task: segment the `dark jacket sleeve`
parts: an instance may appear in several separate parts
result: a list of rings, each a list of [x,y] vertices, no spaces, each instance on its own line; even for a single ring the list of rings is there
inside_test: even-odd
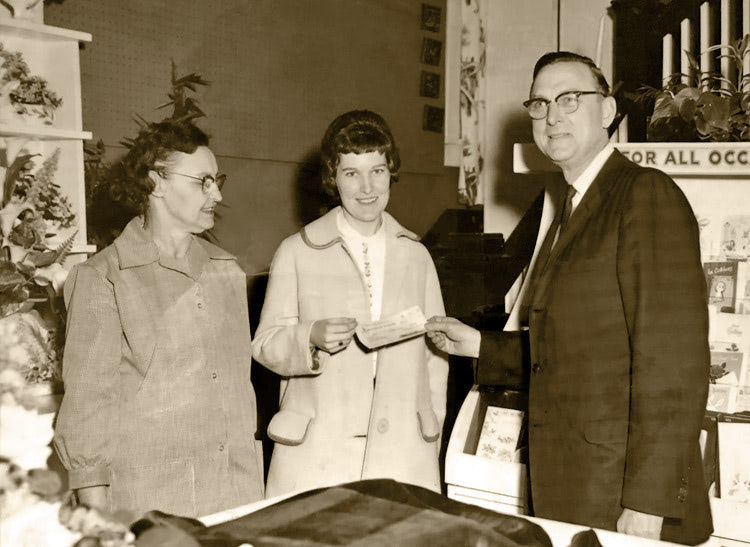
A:
[[[706,286],[700,259],[698,226],[695,217],[683,193],[670,178],[658,171],[644,170],[635,179],[624,201],[618,248],[617,270],[631,347],[631,396],[630,419],[622,502],[623,506],[639,511],[667,517],[682,517],[685,510],[691,460],[697,443],[706,403],[709,373],[708,324]]]
[[[482,385],[498,385],[513,389],[528,389],[529,377],[529,339],[528,330],[523,331],[482,331],[479,355],[477,366],[475,383]]]

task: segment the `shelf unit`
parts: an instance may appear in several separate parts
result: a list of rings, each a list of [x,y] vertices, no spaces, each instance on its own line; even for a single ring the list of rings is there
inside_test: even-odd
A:
[[[62,98],[62,105],[55,111],[51,120],[15,112],[7,95],[9,89],[0,89],[0,151],[6,159],[0,167],[0,177],[4,178],[5,170],[13,157],[21,153],[39,154],[34,161],[37,168],[59,150],[58,164],[53,181],[60,186],[62,194],[66,196],[76,217],[73,226],[56,230],[56,235],[47,242],[53,247],[77,231],[72,252],[65,264],[70,266],[86,259],[97,248],[87,244],[83,141],[93,138],[92,133],[83,130],[79,49],[81,43],[92,41],[92,34],[48,25],[27,19],[12,18],[7,14],[0,13],[0,42],[7,51],[20,51],[31,73],[46,79],[49,89]]]

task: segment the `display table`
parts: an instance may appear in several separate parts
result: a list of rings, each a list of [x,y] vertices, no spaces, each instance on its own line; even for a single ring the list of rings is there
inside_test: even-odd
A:
[[[262,526],[273,528],[275,519],[284,524],[285,534],[293,529],[299,531],[308,526],[310,535],[304,539],[310,539],[321,531],[312,522],[328,518],[332,498],[342,497],[341,491],[349,489],[373,497],[395,499],[399,504],[421,509],[428,508],[433,515],[423,521],[441,531],[442,543],[434,543],[435,538],[413,537],[403,543],[393,536],[388,537],[387,545],[451,545],[447,539],[452,532],[464,534],[459,545],[478,544],[467,540],[486,536],[470,534],[501,530],[506,534],[493,544],[491,536],[487,545],[550,545],[564,547],[582,545],[592,538],[577,534],[591,530],[587,527],[543,519],[499,513],[457,502],[420,488],[386,480],[375,480],[355,483],[317,491],[305,498],[288,500],[297,494],[273,498],[204,517],[199,520],[209,528],[204,533],[207,540],[211,533],[234,535],[238,529],[252,535]],[[602,530],[594,530],[599,541],[604,547],[635,546],[666,546],[675,544],[645,539]],[[369,513],[363,513],[361,500],[366,498],[358,497],[345,507],[351,507],[351,511],[338,512],[342,524],[351,523],[352,528],[361,528],[363,521],[369,517]],[[458,530],[440,523],[433,514],[439,513],[450,518],[456,518],[466,522],[466,527]],[[416,513],[400,520],[397,516],[390,517],[389,529],[403,527],[406,534],[410,533],[404,523],[415,522]],[[255,536],[252,545],[284,544],[283,539],[290,540],[290,536],[274,537],[277,543],[266,537],[259,539]],[[377,538],[368,536],[355,541],[364,540],[363,545],[377,545]],[[297,508],[289,507],[286,514],[279,512],[284,510],[283,500],[299,504]],[[254,521],[242,519],[255,513],[257,517]],[[384,488],[396,495],[382,494]],[[317,536],[316,541],[327,544]],[[539,527],[548,537],[539,533]]]

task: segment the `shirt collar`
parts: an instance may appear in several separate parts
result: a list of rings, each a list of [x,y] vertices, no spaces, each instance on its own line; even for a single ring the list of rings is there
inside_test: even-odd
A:
[[[576,198],[581,199],[601,170],[607,160],[612,153],[614,149],[611,145],[607,144],[593,159],[582,173],[574,181],[570,183],[576,190]]]
[[[325,249],[343,240],[337,222],[337,217],[340,212],[341,206],[338,206],[327,213],[323,216],[302,228],[300,234],[304,242],[310,247],[317,249]],[[382,228],[386,237],[404,237],[415,241],[419,241],[419,237],[399,224],[388,212],[383,212],[383,221]]]
[[[119,259],[120,269],[124,269],[141,266],[161,261],[159,249],[143,227],[144,221],[142,217],[134,217],[126,226],[122,233],[115,239],[114,244]],[[191,235],[191,244],[188,250],[189,260],[189,266],[193,277],[197,278],[209,260],[236,260],[236,257],[202,238]],[[172,265],[161,264],[167,267],[172,267]]]
[[[385,220],[381,214],[381,224],[373,235],[366,236],[358,232],[347,220],[343,213],[343,209],[338,207],[338,214],[336,217],[337,226],[341,235],[347,240],[362,241],[372,241],[376,239],[382,239],[385,234]]]

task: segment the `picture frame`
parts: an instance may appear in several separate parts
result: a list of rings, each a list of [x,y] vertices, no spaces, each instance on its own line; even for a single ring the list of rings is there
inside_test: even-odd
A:
[[[432,32],[439,32],[441,27],[441,8],[437,6],[426,4],[421,4],[421,29]]]
[[[423,130],[441,133],[443,131],[444,115],[444,109],[425,104],[423,112]]]
[[[442,42],[431,38],[423,38],[421,57],[421,62],[425,64],[436,66],[440,66],[442,47]]]
[[[420,84],[420,96],[431,98],[440,98],[440,74],[423,70],[421,73]]]

